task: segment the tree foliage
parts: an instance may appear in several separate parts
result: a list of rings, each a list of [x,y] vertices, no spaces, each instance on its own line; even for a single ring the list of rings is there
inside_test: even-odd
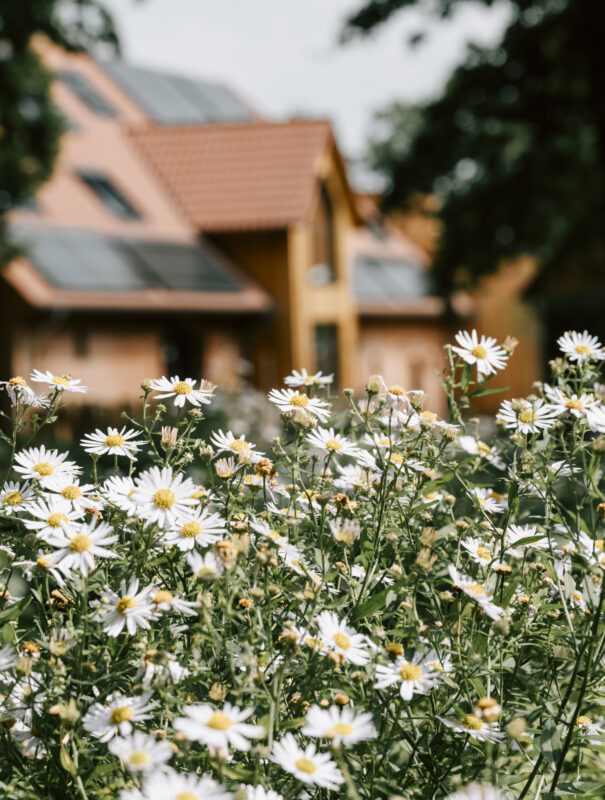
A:
[[[50,177],[64,124],[50,97],[51,75],[32,46],[32,39],[40,33],[69,49],[88,49],[101,46],[117,49],[118,43],[115,29],[109,13],[98,0],[28,0],[24,2],[0,0],[0,265],[6,262],[14,251],[6,240],[5,216],[7,212],[31,199],[39,186]]]
[[[495,269],[502,259],[529,252],[536,254],[549,280],[581,261],[585,277],[597,278],[602,271],[605,143],[605,75],[596,20],[597,4],[590,0],[511,0],[511,19],[500,43],[492,47],[469,46],[465,60],[452,74],[440,98],[413,108],[395,105],[381,113],[382,135],[370,145],[371,164],[386,177],[385,206],[390,209],[404,207],[415,192],[435,193],[442,201],[443,234],[436,269],[446,289],[464,276],[471,279]],[[429,8],[422,0],[372,0],[348,19],[344,38],[373,31],[399,11],[412,6]],[[443,17],[452,13],[460,0],[441,0],[429,6]]]

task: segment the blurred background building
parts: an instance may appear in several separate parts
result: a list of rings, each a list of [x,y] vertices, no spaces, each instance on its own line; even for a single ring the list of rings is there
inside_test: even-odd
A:
[[[236,391],[245,380],[264,390],[278,384],[294,367],[335,373],[339,386],[362,387],[370,373],[382,373],[388,382],[426,390],[434,410],[442,410],[438,374],[449,333],[444,302],[434,294],[430,276],[430,251],[412,222],[386,220],[372,196],[354,194],[329,120],[266,121],[231,89],[221,85],[136,67],[120,61],[101,62],[40,39],[36,46],[55,78],[51,92],[66,126],[52,177],[37,193],[34,201],[10,213],[10,237],[23,251],[2,273],[3,374],[28,374],[34,366],[80,377],[91,389],[81,401],[110,410],[137,403],[142,380],[164,374],[207,378]]]

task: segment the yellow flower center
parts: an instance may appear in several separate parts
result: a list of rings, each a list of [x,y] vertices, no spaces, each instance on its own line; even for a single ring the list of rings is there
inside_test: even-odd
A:
[[[53,474],[54,470],[53,466],[48,462],[39,462],[33,466],[32,470],[42,476],[47,476]]]
[[[573,398],[566,401],[566,408],[572,410],[576,410],[581,411],[585,408],[581,400],[577,398]]]
[[[295,765],[297,768],[299,770],[310,775],[314,774],[317,770],[317,766],[309,759],[305,757],[302,757],[295,761]]]
[[[153,600],[154,604],[170,603],[172,601],[173,597],[172,593],[167,590],[161,590],[156,593]]]
[[[211,567],[205,566],[200,568],[199,568],[196,574],[199,579],[202,579],[210,575],[215,574],[215,569]]]
[[[354,727],[352,725],[344,723],[337,723],[324,734],[324,738],[333,738],[336,736],[345,736],[349,735],[354,732]]]
[[[433,412],[427,410],[420,413],[420,418],[423,422],[427,422],[434,423],[437,419],[437,415]]]
[[[340,451],[343,447],[342,443],[335,439],[328,439],[325,444],[326,448],[333,451]]]
[[[485,723],[474,715],[466,715],[460,718],[461,724],[466,728],[470,730],[474,730],[478,731],[483,729]]]
[[[61,494],[65,499],[72,500],[79,499],[82,495],[82,491],[78,486],[74,485],[70,485],[65,487],[61,492]]]
[[[68,523],[69,521],[68,517],[61,513],[52,513],[47,519],[46,521],[49,526],[55,528],[61,527],[62,523]]]
[[[36,561],[36,564],[38,567],[46,569],[48,566],[50,559],[50,557],[46,556],[39,556]]]
[[[4,495],[3,502],[5,505],[16,506],[22,503],[24,498],[22,493],[18,491],[11,491]]]
[[[584,726],[588,725],[592,723],[592,719],[589,717],[584,715],[580,715],[576,720],[576,724],[580,726]]]
[[[487,445],[487,444],[479,442],[481,443],[477,443],[477,448],[479,452],[485,455],[489,453],[491,448]]]
[[[597,551],[603,551],[604,544],[604,540],[602,539],[598,539],[594,541],[594,546]]]
[[[333,640],[339,648],[346,651],[351,648],[351,643],[349,637],[345,634],[341,632],[336,632],[332,637]]]
[[[293,394],[289,401],[291,405],[302,408],[306,408],[309,403],[309,398],[306,394],[302,394],[297,392],[298,393]]]
[[[323,642],[320,639],[308,636],[304,638],[305,644],[310,647],[319,649],[323,646]]]
[[[221,731],[225,731],[231,728],[234,723],[223,713],[219,711],[213,713],[206,723],[206,726],[215,730]]]
[[[400,667],[399,672],[400,677],[405,681],[414,681],[420,679],[422,676],[423,672],[422,668],[418,665],[414,664],[405,664]]]
[[[405,396],[406,392],[404,388],[400,385],[395,385],[389,387],[388,392],[396,396]]]
[[[69,544],[69,549],[73,552],[82,553],[86,551],[93,545],[93,541],[90,537],[83,533],[79,533],[72,537]]]
[[[479,546],[477,549],[477,556],[482,559],[487,560],[489,561],[491,557],[491,553],[490,552],[487,548],[483,546]]]
[[[110,714],[110,722],[115,725],[128,721],[133,717],[134,713],[133,709],[128,706],[121,706],[112,710]]]
[[[140,750],[136,750],[131,752],[127,759],[128,763],[133,766],[137,767],[146,765],[149,761],[149,756],[147,752]]]
[[[138,604],[135,598],[130,596],[123,596],[117,601],[116,606],[116,611],[121,615],[125,615],[127,610],[136,607]]]
[[[236,452],[241,452],[245,451],[246,452],[250,450],[250,446],[249,443],[242,439],[235,439],[229,444],[230,449]]]
[[[583,344],[579,344],[574,347],[576,353],[580,355],[589,355],[591,352],[590,347],[586,345]]]
[[[530,409],[525,409],[519,413],[518,418],[520,422],[528,424],[533,424],[537,420],[538,416],[535,412]]]
[[[403,458],[402,454],[398,453],[392,453],[390,456],[390,461],[395,464],[400,466],[403,462]]]
[[[64,387],[69,386],[70,383],[70,379],[66,376],[61,376],[53,375],[52,378],[52,382],[59,385],[64,386]]]
[[[470,352],[475,358],[480,359],[484,359],[488,356],[488,352],[484,346],[478,344],[472,348]]]
[[[476,595],[481,595],[485,593],[485,588],[483,584],[471,582],[466,585],[466,590]]]
[[[175,384],[173,388],[173,392],[178,395],[186,395],[192,392],[193,388],[190,384],[185,381],[180,381]]]
[[[8,383],[12,386],[17,386],[26,387],[27,385],[26,381],[25,380],[22,376],[15,376],[10,379]]]
[[[184,523],[181,527],[181,535],[186,538],[194,538],[201,534],[202,530],[202,527],[200,523],[194,520]]]
[[[156,491],[153,496],[153,501],[158,508],[169,509],[176,503],[176,497],[172,490],[167,488],[163,488]]]
[[[175,795],[175,800],[200,800],[200,797],[196,793],[189,791],[183,791],[185,792],[180,792]]]
[[[116,447],[121,447],[125,444],[125,440],[123,436],[119,434],[110,434],[105,437],[104,446],[109,448]]]

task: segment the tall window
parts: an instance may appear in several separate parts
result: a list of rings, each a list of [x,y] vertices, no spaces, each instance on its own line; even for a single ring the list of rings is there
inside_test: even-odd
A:
[[[313,285],[320,286],[333,282],[336,277],[336,254],[334,228],[334,215],[332,201],[325,185],[322,183],[320,189],[319,205],[313,228],[313,250],[310,280]]]
[[[81,179],[95,194],[100,201],[111,214],[122,219],[138,220],[142,217],[121,191],[102,173],[81,171],[78,174]]]
[[[113,117],[117,116],[117,110],[112,104],[101,95],[85,76],[77,72],[69,71],[59,71],[58,78],[69,87],[74,94],[91,110],[100,116],[109,117]]]
[[[315,344],[316,368],[322,371],[325,375],[334,374],[334,385],[339,386],[338,333],[338,327],[334,324],[323,324],[315,326]]]

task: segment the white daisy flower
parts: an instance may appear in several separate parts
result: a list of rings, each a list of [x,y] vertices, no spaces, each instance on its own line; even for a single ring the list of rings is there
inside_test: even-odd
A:
[[[601,405],[596,405],[587,410],[586,416],[589,426],[591,430],[600,433],[605,433],[605,406]]]
[[[175,475],[170,467],[159,468],[153,467],[137,477],[135,484],[135,491],[131,498],[138,506],[139,513],[151,522],[157,522],[166,527],[170,527],[178,518],[187,513],[188,507],[197,504],[192,495],[195,491],[195,484],[189,479],[180,474]]]
[[[605,356],[605,352],[600,342],[596,336],[591,336],[586,330],[582,333],[575,331],[568,331],[556,340],[561,351],[568,356],[569,360],[580,363],[588,359],[602,360]]]
[[[313,705],[308,710],[305,716],[305,725],[300,733],[313,738],[326,738],[331,740],[334,746],[344,745],[350,746],[360,741],[376,738],[377,732],[370,713],[357,714],[350,708],[340,708],[335,705],[326,710],[317,705]]]
[[[370,658],[366,636],[358,633],[346,624],[346,620],[339,620],[335,612],[324,611],[319,614],[317,622],[320,637],[325,644],[323,650],[324,654],[333,652],[340,660],[362,666],[368,662]]]
[[[324,376],[322,370],[311,375],[304,367],[299,371],[293,369],[292,373],[284,378],[284,385],[292,388],[314,386],[323,386],[333,383],[334,374]]]
[[[247,740],[263,737],[265,733],[263,726],[249,724],[245,722],[253,713],[253,709],[242,710],[226,702],[221,710],[217,710],[206,704],[187,706],[182,710],[188,716],[177,718],[173,724],[174,728],[184,734],[188,740],[202,742],[207,746],[217,750],[224,749],[230,746],[241,751],[248,751],[252,744]]]
[[[106,479],[102,488],[103,493],[109,502],[121,509],[129,514],[136,514],[138,506],[132,499],[135,492],[135,483],[132,477],[113,476]]]
[[[450,565],[448,568],[453,585],[460,590],[466,595],[475,601],[490,618],[497,621],[501,618],[504,613],[503,609],[493,603],[492,598],[487,591],[486,586],[465,575],[460,574],[454,565]]]
[[[371,488],[373,483],[379,481],[379,476],[374,472],[377,468],[375,462],[373,468],[369,468],[365,466],[351,465],[342,466],[338,463],[336,466],[340,474],[333,482],[335,487],[347,490],[359,489],[366,490]],[[369,469],[374,470],[369,473]]]
[[[158,701],[149,702],[153,692],[145,692],[137,697],[129,697],[118,694],[109,695],[104,703],[98,702],[94,704],[89,708],[82,721],[84,729],[103,742],[107,742],[116,735],[127,736],[131,734],[134,722],[139,722],[150,718],[150,712],[158,705]]]
[[[557,415],[568,414],[577,418],[589,415],[591,411],[600,405],[600,401],[592,394],[586,393],[567,395],[560,389],[544,384],[544,392],[552,408]]]
[[[29,530],[33,530],[39,538],[49,541],[57,535],[76,533],[79,527],[79,521],[83,516],[83,510],[72,508],[71,503],[61,497],[50,496],[45,500],[41,499],[28,503],[27,512],[36,519],[23,519],[23,523]]]
[[[579,538],[581,551],[585,558],[595,561],[597,564],[605,566],[605,562],[604,539],[594,539],[582,531],[580,531]]]
[[[343,783],[344,779],[340,771],[327,753],[317,752],[315,745],[311,742],[304,750],[300,747],[291,733],[287,733],[280,741],[274,742],[271,759],[285,770],[307,785],[315,785],[335,791]]]
[[[165,685],[168,683],[177,684],[189,676],[190,672],[187,668],[182,666],[172,654],[163,651],[152,655],[145,655],[144,659],[142,675],[142,682],[144,686],[157,685]]]
[[[216,557],[214,553],[208,552],[203,556],[196,551],[188,552],[186,556],[188,564],[197,580],[210,581],[220,577],[224,570],[224,562],[220,559]]]
[[[104,631],[111,637],[117,637],[125,628],[130,635],[135,635],[137,628],[150,629],[150,620],[157,616],[157,611],[153,604],[152,595],[155,587],[149,586],[139,592],[139,582],[138,578],[132,578],[128,586],[125,580],[121,581],[120,590],[118,594],[106,585],[103,590],[103,597],[98,603],[98,614],[103,617],[104,625]]]
[[[479,539],[471,537],[467,537],[461,541],[461,544],[469,554],[474,561],[484,567],[487,567],[494,557],[493,554],[491,544],[489,547],[486,543]]]
[[[7,516],[17,512],[23,511],[24,507],[34,498],[34,493],[30,485],[26,482],[20,483],[21,482],[6,481],[0,492],[0,514]]]
[[[505,509],[505,505],[496,499],[497,496],[492,489],[478,487],[471,489],[471,494],[476,498],[481,508],[488,513],[497,513],[502,511]]]
[[[142,440],[138,440],[134,438],[138,435],[136,431],[124,427],[120,430],[114,427],[108,427],[106,433],[97,428],[94,433],[86,434],[80,441],[80,445],[86,452],[98,455],[102,455],[107,454],[117,456],[125,456],[131,459],[136,459],[136,454],[139,448],[146,443]]]
[[[48,370],[44,372],[34,369],[30,376],[31,382],[37,382],[44,383],[56,390],[80,393],[87,393],[87,387],[83,385],[81,379],[75,379],[68,375],[57,375]]]
[[[498,469],[504,469],[506,464],[496,455],[491,447],[482,441],[476,439],[472,436],[464,435],[456,438],[456,444],[462,448],[466,452],[470,454],[479,456],[485,459]]]
[[[399,693],[403,700],[410,701],[414,694],[426,694],[436,686],[438,682],[434,666],[428,663],[421,654],[417,653],[410,662],[403,655],[399,656],[392,662],[386,665],[376,665],[376,672],[377,681],[374,688],[381,689],[399,684]]]
[[[186,401],[197,407],[203,404],[208,404],[211,402],[215,389],[214,385],[207,381],[201,380],[199,388],[195,390],[195,385],[197,381],[190,378],[181,381],[178,376],[167,378],[163,376],[161,379],[151,380],[150,385],[151,389],[155,392],[155,400],[174,397],[174,405],[177,407],[184,407]]]
[[[246,795],[245,800],[283,800],[283,796],[271,789],[266,789],[260,785],[255,786],[241,786],[240,790],[245,791]]]
[[[112,529],[108,524],[101,522],[97,524],[95,519],[90,522],[80,525],[76,532],[66,531],[56,531],[54,535],[45,539],[48,543],[61,549],[51,555],[51,565],[58,565],[63,571],[77,569],[86,577],[90,571],[95,569],[95,558],[115,558],[118,554],[102,545],[114,544],[120,538],[112,533]]]
[[[43,408],[48,406],[49,402],[47,397],[43,395],[38,395],[27,383],[23,377],[19,376],[15,376],[7,381],[0,381],[0,386],[4,386],[6,390],[13,407],[19,404],[36,408]]]
[[[504,734],[498,730],[498,724],[494,722],[485,722],[473,714],[463,716],[456,720],[449,719],[438,716],[437,718],[446,726],[454,730],[455,732],[462,733],[480,741],[486,741],[496,743],[500,741],[504,738]]]
[[[522,557],[524,548],[535,548],[540,549],[547,548],[549,544],[547,537],[541,537],[538,541],[519,546],[518,544],[521,540],[540,535],[535,526],[510,524],[507,529],[505,535],[505,543],[506,551],[516,558]]]
[[[13,646],[7,644],[0,648],[0,672],[4,672],[12,668],[17,663],[17,655]]]
[[[313,447],[324,452],[352,456],[356,456],[360,449],[352,442],[339,434],[335,432],[333,428],[328,429],[318,428],[306,436],[306,441]]]
[[[557,416],[553,409],[541,399],[536,400],[531,403],[523,399],[516,399],[512,401],[508,400],[503,401],[497,415],[497,419],[503,420],[506,428],[513,429],[521,433],[538,433],[553,426]]]
[[[336,541],[352,546],[354,542],[358,539],[361,533],[361,526],[353,520],[345,519],[344,520],[330,521],[329,524],[332,534]]]
[[[305,392],[301,393],[292,389],[284,389],[282,390],[272,389],[268,396],[269,400],[277,406],[282,413],[294,413],[302,411],[313,417],[316,417],[319,421],[324,422],[329,418],[330,414],[329,404],[325,401],[315,398],[311,398]]]
[[[123,762],[124,766],[131,772],[148,772],[154,770],[168,762],[173,755],[172,748],[168,742],[159,740],[140,731],[134,731],[131,735],[124,737],[119,736],[109,741],[108,749]]]
[[[159,771],[153,772],[144,780],[142,790],[133,797],[132,792],[121,791],[120,800],[229,800],[233,797],[232,793],[226,791],[211,777],[204,775],[178,773],[169,767]]]
[[[155,609],[159,611],[175,611],[185,615],[195,615],[198,613],[194,610],[200,606],[199,602],[188,601],[174,595],[168,589],[156,589],[154,588],[150,590],[151,601]]]
[[[480,340],[475,329],[470,333],[461,330],[456,334],[455,338],[459,346],[452,346],[452,350],[458,354],[466,363],[477,366],[477,372],[479,376],[486,376],[492,374],[506,367],[509,355],[497,342],[495,338],[482,335]]]
[[[73,475],[77,474],[81,471],[74,462],[66,461],[68,453],[60,453],[56,450],[48,450],[43,446],[30,448],[16,454],[13,469],[24,477],[36,480],[40,480],[43,486],[46,479],[52,476],[68,474]]]
[[[224,432],[220,429],[212,434],[210,440],[217,453],[226,452],[236,455],[243,463],[256,463],[263,457],[264,453],[254,450],[257,445],[247,442],[243,434],[237,439],[231,431]]]
[[[222,458],[215,461],[214,466],[215,471],[218,477],[224,480],[231,478],[237,470],[238,466],[233,457],[229,457],[228,459]]]
[[[585,737],[590,743],[598,746],[603,744],[605,733],[604,721],[601,717],[597,722],[593,721],[591,717],[585,715],[581,715],[576,718],[576,726],[582,737]]]
[[[486,785],[473,782],[464,788],[449,795],[444,800],[510,800],[510,796],[503,793],[490,785]]]
[[[226,531],[226,522],[218,513],[211,513],[207,510],[196,507],[185,510],[180,519],[174,521],[164,538],[167,545],[175,545],[182,551],[191,550],[196,545],[203,547],[208,547],[216,542]]]
[[[35,561],[31,560],[26,560],[14,563],[14,567],[19,567],[23,572],[24,578],[30,583],[37,571],[42,574],[47,573],[52,576],[59,586],[65,586],[65,577],[70,578],[71,572],[68,566],[63,563],[59,564],[54,564],[52,560],[52,556],[40,550]]]
[[[79,478],[69,475],[58,475],[50,478],[45,481],[45,489],[50,493],[56,494],[65,501],[69,503],[74,510],[79,510],[83,512],[102,508],[102,503],[97,496],[91,496],[90,492],[96,492],[96,487],[92,484],[86,484],[80,485]]]

